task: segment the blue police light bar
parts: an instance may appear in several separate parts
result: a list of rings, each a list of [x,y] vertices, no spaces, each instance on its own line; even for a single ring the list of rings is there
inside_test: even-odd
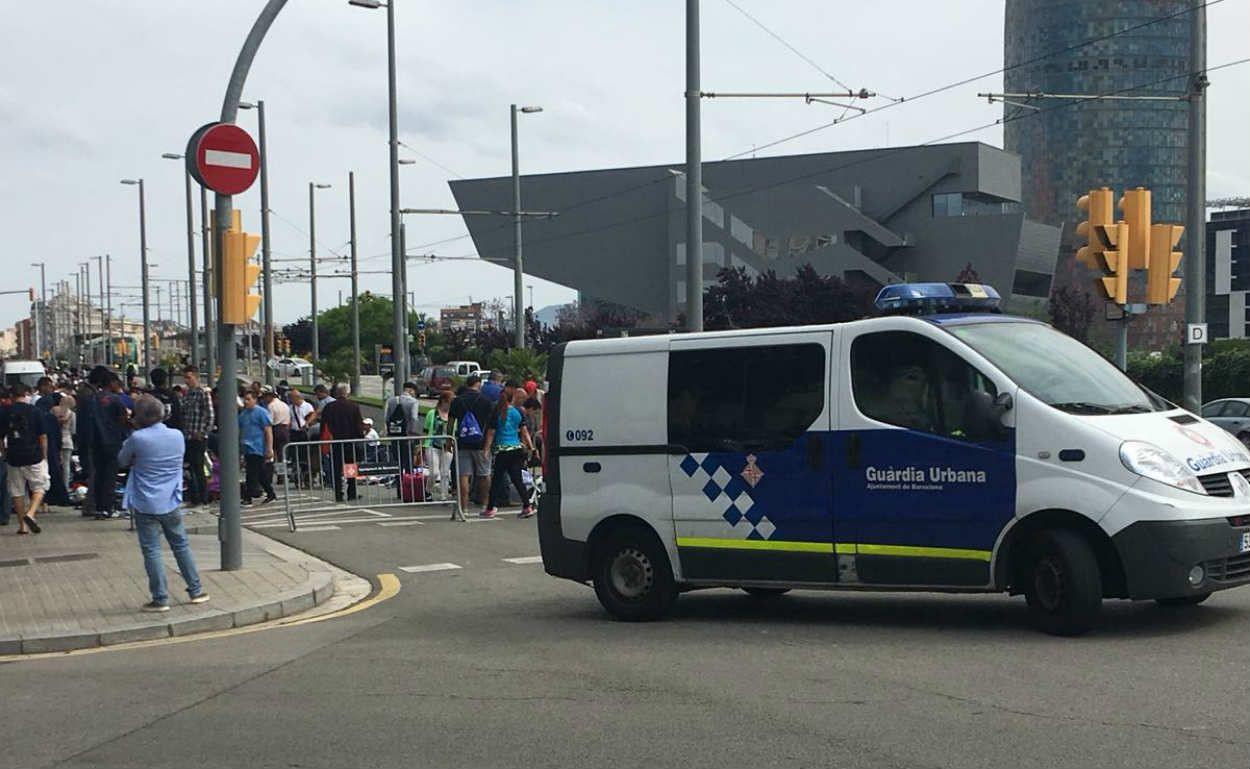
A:
[[[994,312],[998,310],[1001,297],[991,285],[963,283],[909,283],[888,285],[882,288],[874,302],[881,311],[923,314],[931,314],[943,312]]]

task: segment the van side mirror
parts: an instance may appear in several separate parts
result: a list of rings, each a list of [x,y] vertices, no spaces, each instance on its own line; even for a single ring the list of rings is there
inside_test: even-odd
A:
[[[1002,416],[1014,406],[1013,397],[1008,393],[1001,393],[993,397],[988,393],[981,391],[975,391],[970,394],[967,404],[965,425],[968,429],[969,437],[973,440],[1002,440],[1007,437],[1008,431],[1002,424]]]

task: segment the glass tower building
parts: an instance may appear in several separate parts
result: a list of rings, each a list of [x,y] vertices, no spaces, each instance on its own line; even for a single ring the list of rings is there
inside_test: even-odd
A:
[[[1125,188],[1145,187],[1152,190],[1152,218],[1154,222],[1184,223],[1187,141],[1187,101],[1065,100],[1024,97],[1004,105],[1004,149],[1022,156],[1022,201],[1027,215],[1046,224],[1073,226],[1081,218],[1075,202],[1090,189],[1105,186],[1115,189],[1117,201]],[[1089,94],[1179,96],[1185,93],[1189,78],[1189,15],[1182,12],[1194,5],[1193,0],[1006,0],[1004,89],[1006,93]],[[1154,309],[1131,325],[1131,344],[1152,349],[1179,341],[1180,296],[1172,306]],[[1056,273],[1069,276],[1081,286],[1092,286],[1093,274],[1064,265]],[[1068,247],[1061,261],[1071,260],[1071,237],[1064,237]]]

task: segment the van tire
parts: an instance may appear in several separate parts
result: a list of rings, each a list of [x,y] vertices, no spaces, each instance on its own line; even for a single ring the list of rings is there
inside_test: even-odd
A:
[[[653,532],[640,526],[629,526],[611,532],[596,549],[592,564],[593,581],[596,594],[601,604],[615,619],[633,622],[659,620],[669,613],[678,595],[670,562],[662,545]]]
[[[1062,529],[1042,531],[1030,549],[1024,576],[1024,592],[1035,625],[1045,633],[1061,636],[1074,636],[1086,633],[1095,625],[1101,609],[1102,595],[1102,580],[1097,558],[1091,545],[1078,532]]]
[[[1194,607],[1206,601],[1212,594],[1211,591],[1199,594],[1187,596],[1156,599],[1157,606],[1167,608],[1179,608]]]
[[[770,599],[782,596],[790,592],[790,588],[747,587],[746,587],[741,589],[750,596],[759,599]]]

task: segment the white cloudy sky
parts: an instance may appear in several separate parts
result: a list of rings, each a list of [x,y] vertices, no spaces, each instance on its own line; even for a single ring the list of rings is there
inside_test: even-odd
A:
[[[182,167],[160,153],[181,152],[192,129],[216,117],[233,58],[262,0],[8,0],[0,27],[0,222],[7,242],[0,255],[5,290],[38,285],[37,260],[49,262],[49,282],[72,276],[77,263],[99,253],[113,254],[115,285],[139,283],[136,188],[119,186],[120,178],[143,176],[147,183],[149,246],[154,278],[186,277]],[[508,174],[508,103],[541,104],[546,112],[522,118],[522,172],[547,172],[680,161],[684,155],[684,3],[679,0],[555,0],[397,1],[401,135],[415,164],[402,169],[402,205],[409,207],[454,207],[446,179]],[[291,0],[273,28],[252,70],[244,98],[266,100],[270,148],[273,248],[276,258],[307,258],[307,182],[333,183],[318,195],[318,238],[322,252],[348,253],[347,172],[356,171],[361,269],[384,271],[388,264],[385,13],[350,7],[345,0]],[[871,3],[821,0],[734,0],[840,80],[892,96],[906,96],[1002,66],[1003,0],[877,0]],[[722,0],[703,0],[703,90],[816,91],[832,88],[830,81]],[[1001,77],[993,76],[940,95],[888,109],[766,151],[781,154],[920,143],[995,121],[1002,112],[974,94],[1001,88]],[[704,158],[713,161],[830,120],[842,111],[820,104],[717,100],[704,103]],[[1250,194],[1250,65],[1215,73],[1209,96],[1209,194]],[[412,265],[409,276],[420,309],[511,294],[511,275],[501,268],[467,261]],[[1243,57],[1249,52],[1250,0],[1226,0],[1209,8],[1210,66]],[[461,257],[473,253],[467,238],[420,250],[424,243],[465,235],[456,217],[415,217],[409,219],[408,248]],[[276,318],[287,322],[309,312],[308,284],[282,284],[276,290]],[[572,298],[568,289],[533,279],[536,307]],[[259,230],[258,187],[236,200],[249,230]],[[25,297],[0,297],[0,326],[26,315]],[[322,308],[335,303],[347,280],[324,280],[319,293]],[[1001,128],[993,126],[962,137],[1001,145]],[[363,287],[389,294],[388,274],[364,275]],[[251,130],[255,113],[241,113],[240,123]]]

